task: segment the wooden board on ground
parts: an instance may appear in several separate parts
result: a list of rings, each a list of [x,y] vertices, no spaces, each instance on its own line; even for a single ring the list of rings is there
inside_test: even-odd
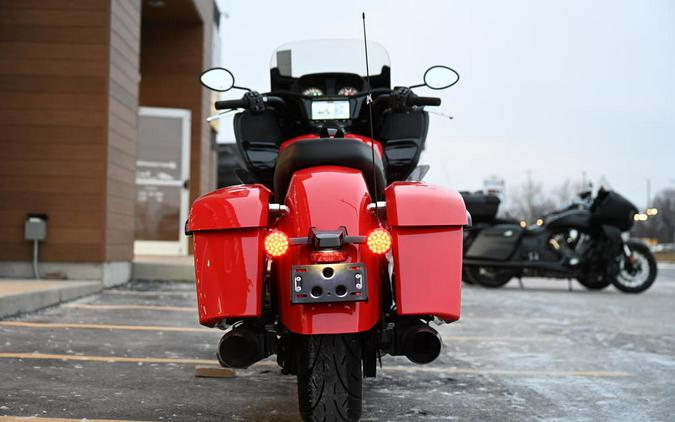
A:
[[[195,377],[220,378],[231,378],[236,377],[236,373],[233,369],[213,366],[195,366]]]

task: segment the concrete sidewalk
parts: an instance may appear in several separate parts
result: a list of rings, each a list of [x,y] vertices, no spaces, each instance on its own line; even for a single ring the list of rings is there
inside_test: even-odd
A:
[[[15,314],[32,312],[40,309],[101,291],[104,287],[101,281],[60,281],[25,279],[0,279],[0,318],[4,318]]]

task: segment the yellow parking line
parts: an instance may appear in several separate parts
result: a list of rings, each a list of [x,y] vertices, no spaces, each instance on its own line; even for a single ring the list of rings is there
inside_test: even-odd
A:
[[[147,331],[180,332],[215,332],[219,331],[207,328],[189,327],[162,326],[127,325],[113,324],[96,324],[74,323],[53,323],[37,322],[15,321],[0,321],[0,326],[37,328],[46,328],[91,329],[114,330]]]
[[[523,370],[515,369],[511,370],[491,369],[463,368],[449,367],[451,368],[435,367],[405,366],[383,366],[383,371],[394,371],[410,373],[424,372],[429,373],[456,374],[495,375],[533,377],[623,377],[632,376],[632,374],[624,371],[599,371],[595,370],[581,371],[540,370],[531,370],[527,369]]]
[[[123,420],[101,419],[92,419],[84,418],[74,419],[60,418],[30,417],[4,416],[0,416],[0,422],[79,422],[83,421],[94,422],[138,422],[140,421]]]
[[[121,290],[105,290],[101,293],[105,294],[126,295],[151,296],[178,296],[185,297],[189,295],[194,295],[197,293],[194,291],[143,291]]]
[[[495,341],[518,342],[544,342],[553,341],[557,338],[549,337],[519,337],[497,336],[442,336],[442,339],[446,341]]]
[[[193,307],[162,306],[144,305],[118,305],[96,304],[67,304],[63,307],[81,309],[104,310],[141,310],[186,312],[196,312],[197,308]]]
[[[78,361],[104,362],[107,363],[140,363],[187,364],[210,365],[219,365],[216,360],[182,358],[163,358],[141,357],[98,356],[80,355],[32,353],[0,353],[0,358],[11,359],[26,359],[49,360]]]
[[[385,372],[424,373],[443,374],[450,375],[457,374],[513,376],[542,378],[555,377],[575,377],[598,378],[627,377],[633,374],[622,371],[605,371],[595,370],[577,371],[514,369],[510,370],[446,367],[424,367],[420,366],[386,365],[381,369]],[[219,365],[216,360],[182,358],[125,357],[54,354],[32,353],[0,353],[0,358],[13,359],[58,360],[69,361],[85,361],[111,363],[146,363],[212,365]],[[277,366],[275,362],[269,361],[261,361],[254,366]]]

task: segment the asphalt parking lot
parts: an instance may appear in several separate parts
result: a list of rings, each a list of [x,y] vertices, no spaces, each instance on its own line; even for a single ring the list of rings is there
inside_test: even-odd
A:
[[[565,281],[526,280],[522,290],[515,280],[499,291],[466,286],[463,295],[463,317],[460,322],[440,327],[446,347],[441,358],[429,366],[415,366],[403,358],[385,357],[378,378],[365,380],[363,421],[410,420],[489,420],[660,421],[673,420],[675,405],[675,270],[665,269],[651,290],[641,295],[626,295],[611,288],[601,292],[588,292],[576,283],[570,293]],[[146,282],[126,286],[18,318],[0,321],[0,415],[82,419],[208,421],[298,421],[295,377],[283,376],[273,362],[265,361],[230,378],[195,378],[194,366],[212,364],[219,332],[200,328],[196,322],[194,290],[191,284]]]

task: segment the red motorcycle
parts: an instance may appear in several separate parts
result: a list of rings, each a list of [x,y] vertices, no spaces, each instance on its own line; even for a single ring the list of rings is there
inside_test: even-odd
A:
[[[236,88],[248,91],[240,99],[215,102],[217,110],[241,110],[233,117],[236,140],[247,169],[237,173],[244,184],[218,189],[195,200],[185,230],[194,236],[194,255],[200,324],[227,330],[218,345],[218,360],[225,367],[245,368],[275,353],[283,373],[297,375],[299,405],[304,421],[359,420],[361,413],[362,377],[375,377],[377,362],[383,354],[404,355],[416,364],[428,364],[440,354],[442,343],[439,334],[429,324],[432,320],[450,322],[458,320],[460,313],[463,227],[470,219],[460,194],[439,187],[407,180],[417,165],[425,141],[429,117],[423,106],[440,106],[440,98],[416,96],[410,88],[425,86],[440,90],[456,83],[460,75],[446,66],[433,66],[426,71],[423,84],[391,89],[388,53],[377,43],[367,43],[370,65],[379,73],[363,76],[362,41],[306,41],[284,45],[275,52],[271,64],[271,92],[263,94],[235,86],[233,74],[222,68],[209,69],[200,76],[203,85],[218,92]]]

